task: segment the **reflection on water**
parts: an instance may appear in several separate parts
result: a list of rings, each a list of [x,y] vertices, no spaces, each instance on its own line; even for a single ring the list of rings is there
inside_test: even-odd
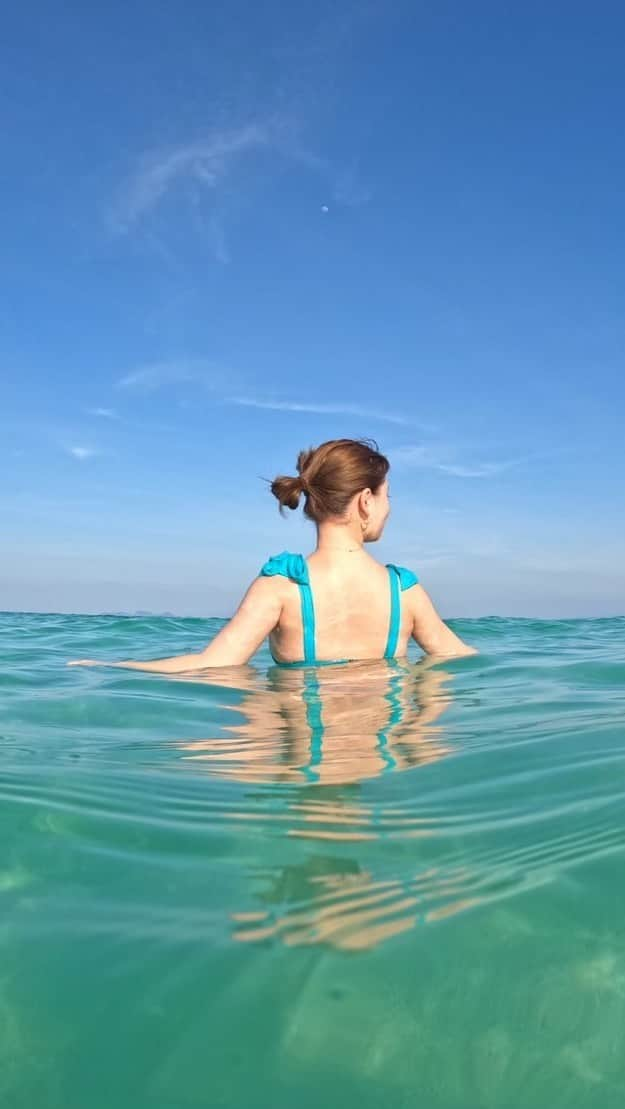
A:
[[[322,668],[316,670],[271,668],[264,678],[250,673],[246,683],[241,673],[220,672],[219,683],[237,689],[242,695],[237,707],[237,721],[227,726],[228,738],[209,738],[179,743],[189,759],[205,762],[209,773],[247,782],[288,782],[306,784],[348,784],[375,777],[392,770],[402,770],[442,758],[449,752],[439,720],[450,702],[450,675],[442,670],[413,664],[404,659]]]
[[[411,880],[376,881],[371,874],[350,868],[347,862],[344,869],[336,870],[337,860],[320,857],[313,862],[320,868],[316,875],[314,864],[307,874],[305,866],[295,878],[298,884],[307,879],[311,888],[309,902],[288,908],[280,914],[274,910],[231,914],[235,925],[234,938],[244,943],[278,938],[290,946],[324,943],[341,950],[357,950],[374,946],[414,927],[419,922],[430,923],[470,908],[476,900],[463,894],[468,875],[459,868],[457,872],[426,871]],[[284,899],[285,890],[277,888],[266,899],[278,902]],[[289,873],[282,876],[288,886]]]
[[[219,680],[242,694],[236,709],[236,721],[227,726],[228,736],[181,742],[184,758],[202,763],[211,774],[249,783],[293,783],[304,787],[353,785],[386,774],[422,766],[447,756],[453,749],[445,739],[441,718],[450,703],[452,675],[425,662],[416,665],[403,658],[312,670],[271,668],[263,681],[255,672],[221,673]],[[259,900],[272,908],[232,913],[234,940],[253,943],[276,938],[291,946],[325,943],[344,950],[371,947],[413,927],[419,919],[433,920],[471,906],[472,898],[462,895],[464,875],[428,870],[414,878],[379,880],[356,861],[328,855],[313,855],[272,875]],[[301,789],[290,796],[283,813],[288,837],[335,842],[364,842],[384,837],[387,822],[382,809],[353,794]],[[413,812],[410,822],[413,837],[428,835]]]
[[[560,799],[556,805],[534,803],[532,792],[518,788],[522,780],[514,769],[515,759],[523,763],[523,774],[541,790],[558,766],[542,765],[543,751],[509,755],[510,780],[473,773],[468,780],[448,775],[449,793],[420,795],[419,774],[452,755],[487,753],[504,744],[496,715],[474,735],[447,727],[459,670],[424,662],[385,661],[307,670],[269,669],[263,676],[252,670],[203,675],[229,718],[218,736],[176,742],[182,764],[202,770],[216,780],[227,780],[253,787],[223,818],[250,827],[250,834],[272,835],[277,826],[282,844],[295,839],[311,845],[294,859],[289,851],[249,875],[249,907],[231,906],[232,938],[241,944],[277,940],[291,947],[321,943],[343,951],[370,948],[418,926],[434,924],[474,908],[544,884],[584,860],[623,849],[623,830],[599,817],[612,798],[604,792],[585,802],[586,828],[581,838],[567,827],[570,813],[580,811],[576,795],[567,802],[567,777],[585,773],[587,782],[603,761],[621,757],[620,749],[577,753],[569,744],[565,752],[566,768],[559,771]],[[549,734],[547,719],[554,711],[559,734],[558,703],[524,725],[515,746]],[[396,785],[407,770],[411,779],[406,804],[370,788],[376,780]],[[415,852],[397,850],[411,841],[423,845]],[[474,697],[465,687],[463,694],[464,710]],[[508,848],[501,850],[496,835],[507,837]],[[510,705],[500,708],[503,725]],[[623,793],[619,786],[614,798],[620,805]],[[223,696],[236,692],[236,705]],[[320,853],[320,843],[333,850]]]
[[[180,742],[184,757],[214,775],[248,783],[288,783],[306,787],[290,794],[282,813],[287,836],[334,843],[371,841],[385,834],[385,817],[378,807],[349,792],[318,793],[316,786],[352,786],[381,775],[425,765],[451,753],[440,719],[450,703],[451,674],[423,663],[419,666],[402,659],[314,669],[270,669],[263,679],[253,672],[220,673],[220,682],[242,694],[236,708],[236,720],[227,726],[227,736]],[[329,855],[315,856],[279,869],[266,885],[259,901],[274,907],[232,914],[234,939],[243,943],[279,939],[291,946],[324,942],[342,950],[370,947],[414,926],[420,913],[434,913],[436,908],[424,909],[419,884],[437,885],[434,871],[416,881],[378,880],[358,862]],[[439,896],[450,896],[458,883],[441,874]],[[417,826],[414,835],[428,834]],[[430,889],[429,902],[436,900]]]

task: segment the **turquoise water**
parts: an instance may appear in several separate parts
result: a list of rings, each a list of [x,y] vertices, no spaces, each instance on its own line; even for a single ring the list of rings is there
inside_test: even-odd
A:
[[[0,1105],[5,1109],[181,1109],[188,1107],[463,1107],[621,1107],[625,1093],[625,619],[547,622],[489,619],[454,624],[481,655],[438,665],[373,663],[306,674],[276,671],[265,653],[250,667],[185,680],[111,669],[66,669],[68,657],[147,657],[197,648],[220,626],[216,620],[0,615]]]

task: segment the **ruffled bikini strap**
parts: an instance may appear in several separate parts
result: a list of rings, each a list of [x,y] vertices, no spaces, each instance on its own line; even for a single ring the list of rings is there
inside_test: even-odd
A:
[[[294,581],[301,585],[309,585],[308,567],[306,561],[301,554],[296,554],[285,551],[279,554],[271,556],[261,568],[259,576],[282,576]]]
[[[384,658],[394,658],[397,648],[401,621],[401,608],[400,593],[410,588],[419,582],[418,576],[411,570],[391,564],[387,564],[390,585],[391,599],[388,637]]]
[[[409,569],[392,564],[387,564],[387,569],[394,572],[398,579],[401,591],[404,591],[418,583],[419,579],[417,575]]]
[[[303,635],[304,662],[313,665],[316,661],[315,630],[315,615],[307,562],[301,554],[295,554],[285,551],[268,559],[261,569],[259,576],[284,576],[297,584],[300,592],[301,612]]]

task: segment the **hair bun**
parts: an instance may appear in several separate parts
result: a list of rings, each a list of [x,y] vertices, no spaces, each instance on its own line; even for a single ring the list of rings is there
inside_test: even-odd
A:
[[[369,440],[338,439],[325,442],[318,447],[300,451],[297,460],[297,471],[299,476],[277,476],[270,487],[281,508],[297,509],[303,492],[305,496],[304,515],[318,523],[328,519],[343,519],[352,499],[358,493],[368,488],[375,494],[386,479],[390,462],[378,451],[376,443]]]
[[[275,496],[279,503],[281,511],[285,508],[296,510],[299,504],[301,495],[305,490],[305,486],[301,476],[295,477],[281,475],[275,478],[270,486],[272,494]]]

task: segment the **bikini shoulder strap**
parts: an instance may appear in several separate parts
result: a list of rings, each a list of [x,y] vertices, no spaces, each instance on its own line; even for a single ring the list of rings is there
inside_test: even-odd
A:
[[[410,588],[419,582],[418,576],[412,571],[406,568],[391,564],[386,564],[389,571],[393,570],[399,581],[400,588],[402,592]]]
[[[301,554],[296,554],[285,551],[279,554],[271,556],[264,564],[260,571],[259,576],[283,576],[299,584],[309,585],[308,567],[305,560]]]
[[[304,658],[305,663],[312,663],[316,662],[315,629],[315,615],[307,562],[301,554],[286,552],[270,557],[261,569],[259,576],[283,576],[295,582],[298,586],[300,594]]]
[[[393,564],[387,564],[390,585],[391,599],[388,637],[384,658],[394,658],[397,649],[401,620],[401,608],[400,593],[410,588],[419,582],[418,576],[413,572],[403,567],[399,567]]]

